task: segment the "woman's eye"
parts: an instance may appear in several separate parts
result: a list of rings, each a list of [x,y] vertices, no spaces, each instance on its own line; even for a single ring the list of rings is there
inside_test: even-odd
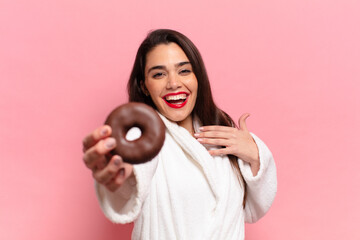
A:
[[[187,69],[183,69],[185,70],[181,70],[180,73],[182,75],[186,75],[190,73],[191,71]]]
[[[153,75],[153,78],[159,78],[163,76],[165,74],[161,73],[157,73]]]

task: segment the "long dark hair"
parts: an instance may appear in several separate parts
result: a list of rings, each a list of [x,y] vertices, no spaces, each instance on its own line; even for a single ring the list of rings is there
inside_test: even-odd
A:
[[[159,29],[149,33],[140,46],[138,50],[127,87],[128,87],[129,101],[146,103],[156,109],[156,108],[150,97],[145,95],[140,87],[145,79],[146,54],[159,44],[164,44],[175,43],[180,46],[188,58],[192,66],[193,70],[198,82],[198,89],[196,103],[192,114],[197,116],[203,125],[218,125],[235,127],[236,125],[229,115],[216,106],[212,96],[211,89],[206,69],[200,53],[194,44],[184,35],[176,31],[167,29]],[[244,205],[245,207],[246,193],[246,185],[240,170],[236,155],[228,155],[231,164],[239,180],[244,187]]]

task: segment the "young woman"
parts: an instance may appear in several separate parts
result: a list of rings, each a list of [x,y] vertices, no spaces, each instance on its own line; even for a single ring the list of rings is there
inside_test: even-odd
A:
[[[104,214],[114,223],[127,223],[135,221],[132,239],[244,239],[244,222],[255,222],[268,211],[274,199],[277,189],[276,168],[271,152],[260,139],[248,131],[245,121],[249,114],[242,115],[239,120],[239,129],[235,125],[233,120],[214,103],[208,78],[200,53],[191,41],[180,33],[172,30],[160,29],[150,33],[139,47],[128,85],[129,101],[143,102],[157,110],[166,127],[166,135],[164,144],[160,152],[152,161],[137,165],[131,165],[123,162],[121,156],[113,156],[108,164],[104,156],[116,146],[116,141],[111,136],[111,128],[103,125],[84,138],[84,161],[87,167],[92,170],[98,198]]]

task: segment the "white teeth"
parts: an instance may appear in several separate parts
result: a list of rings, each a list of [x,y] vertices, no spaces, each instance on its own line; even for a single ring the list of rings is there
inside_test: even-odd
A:
[[[166,100],[168,101],[171,100],[175,100],[186,99],[186,94],[180,94],[178,95],[172,95],[166,96]]]

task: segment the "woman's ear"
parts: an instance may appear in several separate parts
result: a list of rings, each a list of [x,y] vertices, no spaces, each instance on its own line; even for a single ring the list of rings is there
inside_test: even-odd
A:
[[[140,86],[143,93],[147,96],[149,96],[149,92],[146,87],[145,84],[145,82],[144,81],[140,81]]]

